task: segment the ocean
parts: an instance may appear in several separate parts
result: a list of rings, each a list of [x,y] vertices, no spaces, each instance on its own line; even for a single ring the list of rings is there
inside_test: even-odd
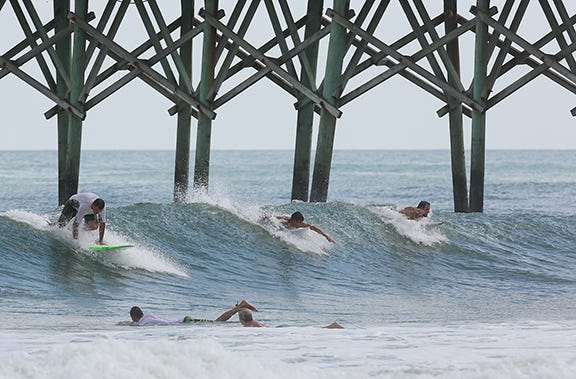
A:
[[[573,378],[576,364],[576,151],[487,151],[484,213],[454,213],[449,151],[336,151],[334,155],[327,203],[290,202],[293,151],[212,151],[209,193],[190,193],[187,203],[172,203],[174,153],[169,151],[84,151],[82,158],[79,192],[95,192],[106,200],[108,222],[105,240],[108,244],[129,243],[135,246],[121,251],[94,253],[85,249],[96,240],[95,232],[82,232],[78,241],[72,239],[70,230],[50,227],[47,221],[57,219],[57,153],[53,151],[0,151],[0,378],[472,378]],[[243,328],[236,315],[226,322],[139,326],[130,323],[129,309],[136,304],[146,313],[173,319],[189,316],[214,319],[244,298],[258,308],[255,316],[266,328]],[[311,230],[288,230],[280,227],[274,215],[288,215],[297,210],[336,241],[333,245]],[[419,221],[407,220],[397,210],[427,199],[432,205],[430,217]],[[336,320],[344,329],[322,328]]]

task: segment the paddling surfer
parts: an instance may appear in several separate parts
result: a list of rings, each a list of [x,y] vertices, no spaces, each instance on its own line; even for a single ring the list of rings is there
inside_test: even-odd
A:
[[[230,319],[233,315],[237,313],[241,324],[245,327],[266,327],[263,323],[256,321],[253,317],[253,312],[258,311],[254,306],[245,300],[244,299],[229,310],[224,312],[216,320],[199,319],[188,316],[174,320],[170,320],[150,314],[145,314],[139,306],[133,306],[130,311],[130,316],[134,325],[163,325],[187,323],[208,322],[224,322]],[[336,321],[330,324],[322,327],[329,329],[343,329],[344,327]]]
[[[238,311],[239,320],[244,327],[264,327],[267,326],[255,320],[254,319],[251,310],[247,308],[243,308]],[[332,322],[331,324],[321,327],[327,329],[344,329],[344,326],[337,322]]]
[[[150,314],[144,314],[141,308],[137,306],[133,306],[130,311],[130,315],[133,322],[138,325],[148,325],[171,324],[199,322],[223,322],[228,320],[235,314],[242,310],[257,311],[256,308],[245,300],[243,300],[230,309],[230,310],[223,312],[216,320],[199,319],[189,316],[175,320],[170,320]]]
[[[247,308],[243,308],[238,311],[238,315],[240,323],[245,327],[264,327],[265,325],[253,319],[252,311]]]
[[[427,201],[420,201],[417,207],[406,207],[398,212],[404,215],[409,219],[414,220],[420,219],[423,217],[427,217],[430,211],[430,203]]]
[[[66,226],[70,220],[74,219],[72,233],[74,239],[78,239],[78,230],[81,223],[84,222],[84,230],[94,230],[99,229],[99,236],[98,243],[102,246],[104,237],[106,222],[106,213],[104,200],[94,193],[78,193],[70,197],[66,202],[57,223],[60,228]]]
[[[304,217],[301,212],[297,211],[290,216],[276,216],[277,219],[281,220],[284,226],[288,228],[308,228],[313,231],[325,237],[331,244],[336,242],[331,238],[319,228],[314,225],[304,222]]]

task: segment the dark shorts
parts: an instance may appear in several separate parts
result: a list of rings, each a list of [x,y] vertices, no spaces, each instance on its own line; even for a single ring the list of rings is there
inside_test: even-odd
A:
[[[66,225],[71,219],[75,217],[77,213],[77,209],[73,206],[74,201],[72,200],[68,200],[65,204],[60,216],[58,220],[58,223],[62,226]]]
[[[61,226],[65,225],[77,215],[77,210],[74,206],[74,200],[68,200],[65,204],[60,216],[58,222]],[[87,223],[95,221],[100,222],[100,217],[93,214],[88,214],[83,217],[84,222]]]
[[[99,221],[99,219],[96,215],[92,214],[88,214],[83,217],[84,222],[87,223],[94,221]]]

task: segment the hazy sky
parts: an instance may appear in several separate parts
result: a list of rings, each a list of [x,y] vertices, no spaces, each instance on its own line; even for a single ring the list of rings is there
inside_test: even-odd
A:
[[[435,112],[445,104],[399,76],[395,76],[342,108],[343,115],[337,122],[335,149],[449,149],[448,117],[439,118]],[[487,115],[486,145],[488,149],[576,149],[576,119],[571,116],[570,109],[576,106],[576,96],[544,77],[540,77],[490,110]],[[89,112],[84,123],[83,149],[151,149],[174,150],[177,118],[170,116],[167,111],[173,104],[139,79],[135,80]],[[293,98],[264,78],[258,84],[218,109],[212,132],[212,149],[294,149],[296,115]],[[43,114],[54,105],[51,101],[13,75],[0,79],[1,150],[57,149],[56,117],[46,121]],[[0,30],[4,31],[0,44],[0,55],[24,38],[8,1],[0,13]],[[135,5],[130,5],[128,18],[119,33],[118,41],[129,50],[146,40]],[[529,13],[520,32],[528,41],[535,41],[550,30],[538,2],[530,2]],[[393,33],[375,35],[389,44],[405,33],[409,27],[403,13],[398,12],[397,0],[393,2],[382,24]],[[469,34],[461,40],[462,79],[465,87],[469,87],[473,64],[473,35]],[[252,26],[247,38],[256,45],[274,36],[263,13]],[[171,22],[179,11],[179,0],[162,0],[161,5],[167,20]],[[44,23],[52,18],[52,1],[35,2]],[[471,19],[470,6],[476,1],[459,1],[459,14]],[[30,61],[22,68],[39,79],[36,61]],[[470,145],[470,119],[464,118],[466,148]],[[194,60],[194,84],[198,83],[200,58],[198,54]],[[499,89],[527,70],[517,69],[514,76],[502,79]],[[299,18],[305,5],[303,0],[293,9],[294,17]],[[221,6],[229,17],[232,2],[222,0]],[[550,44],[543,49],[552,55],[559,51],[556,44]],[[437,15],[442,2],[437,0],[436,8],[429,8],[433,17]],[[196,123],[193,119],[192,150],[195,145]],[[194,39],[195,51],[200,52],[201,38]],[[566,4],[571,15],[576,13],[576,4]],[[352,0],[351,5],[358,12],[362,2]],[[320,78],[325,65],[321,57],[319,62]],[[322,41],[321,52],[326,50],[328,38]],[[325,8],[332,8],[332,1],[325,1]],[[100,2],[92,1],[91,6],[101,7]],[[361,84],[357,81],[353,87],[347,87],[346,92]],[[316,142],[316,117],[313,141]],[[98,18],[102,9],[95,8]],[[493,1],[500,8],[502,1]],[[153,68],[162,72],[158,64]]]

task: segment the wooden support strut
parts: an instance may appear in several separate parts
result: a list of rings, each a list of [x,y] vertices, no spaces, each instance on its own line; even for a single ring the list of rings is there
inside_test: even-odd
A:
[[[475,109],[472,115],[471,150],[471,156],[469,210],[473,212],[483,212],[484,192],[485,162],[485,141],[486,113]],[[474,70],[473,88],[473,96],[475,101],[483,104],[486,102],[483,96],[487,78],[488,50],[488,25],[479,18],[477,20],[475,39]],[[478,4],[481,9],[488,11],[489,7],[489,0],[478,0]]]
[[[446,102],[446,96],[434,86],[420,77],[413,74],[385,57],[389,56],[384,52],[378,51],[370,46],[363,39],[356,37],[348,39],[357,47],[357,52],[366,53],[371,57],[356,66],[356,61],[353,57],[342,77],[340,86],[344,87],[350,78],[360,74],[375,65],[385,65],[391,69],[375,77],[364,84],[342,96],[339,103],[341,107],[350,102],[391,77],[397,73],[443,102]],[[411,56],[415,63],[416,62],[442,44],[447,43],[464,33],[472,29],[475,25],[475,21],[468,21],[463,25],[447,34],[434,43]],[[392,44],[390,47],[397,50],[413,41],[415,32],[413,31]],[[438,16],[431,21],[434,26],[438,26],[444,19],[444,16]],[[309,99],[304,99],[295,105],[297,110],[309,103]],[[471,118],[471,108],[467,105],[462,103],[464,113]],[[437,112],[440,117],[447,113],[450,107],[446,106]],[[330,25],[329,21],[322,20],[327,26],[325,29]],[[320,113],[319,109],[315,108],[316,113]]]
[[[37,13],[31,1],[32,0],[23,0],[25,6],[31,18],[39,33],[40,38],[43,42],[49,39],[48,35],[42,27],[43,26]],[[70,80],[65,73],[65,70],[63,64],[52,45],[47,47],[47,52],[51,59],[53,64],[56,68],[61,74],[64,81],[71,87]],[[15,2],[11,2],[14,8],[15,9],[19,8],[19,5],[15,7]]]
[[[134,67],[130,72],[103,91],[89,99],[85,105],[85,112],[98,104],[112,94],[139,75],[142,71]],[[179,47],[189,39],[194,37],[202,31],[196,28],[187,33],[171,46],[166,48],[160,53],[146,60],[150,67],[156,63],[163,57],[167,56],[170,51]],[[129,65],[128,61],[116,56],[117,62],[98,75],[93,86],[96,86],[105,81],[121,70],[126,69]],[[173,102],[178,102],[173,94],[144,76],[140,76],[140,79],[147,83]],[[130,52],[130,56],[138,57],[152,47],[152,43],[148,40]],[[58,111],[58,107],[54,107],[45,112],[45,117],[48,119],[56,115]],[[169,31],[175,31],[180,25],[179,18],[168,26]],[[107,49],[107,54],[115,54]],[[178,112],[176,107],[174,113]]]
[[[308,201],[308,197],[310,177],[310,170],[314,113],[314,104],[310,102],[307,105],[297,110],[297,121],[292,184],[291,200]],[[319,45],[318,40],[315,40],[304,52],[305,59],[301,60],[307,64],[302,64],[301,79],[302,83],[312,89],[315,84],[318,59],[318,53]],[[305,31],[305,40],[310,41],[312,36],[320,30],[321,25],[323,1],[313,0],[308,0],[307,12],[308,18]],[[296,41],[298,46],[302,44],[300,41]]]
[[[329,112],[336,117],[340,117],[342,112],[309,89],[276,64],[272,59],[265,56],[254,47],[231,31],[216,19],[202,11],[199,14],[216,29],[220,31],[223,35],[239,45],[254,57],[260,61],[272,71],[296,89],[321,107],[326,109]]]
[[[143,71],[138,68],[133,68],[130,72],[118,80],[112,85],[87,101],[86,106],[86,111],[95,106],[121,88],[126,84],[137,77],[144,81],[174,103],[178,103],[178,99],[172,91],[152,80],[146,76],[141,75]],[[148,67],[151,67],[175,50],[179,48],[191,39],[200,34],[203,22],[195,28],[187,32],[172,45],[166,47],[150,58],[146,60]],[[121,57],[116,57],[118,62],[116,69],[110,69],[97,78],[97,83],[99,83],[118,71],[118,67],[121,67],[128,62]],[[133,56],[140,53],[141,49],[137,49],[130,54]],[[193,114],[198,114],[197,108],[193,108]],[[175,114],[178,110],[178,105],[175,105]],[[109,53],[114,57],[114,52]]]
[[[173,83],[152,69],[141,60],[133,56],[127,51],[115,42],[110,40],[104,35],[71,12],[68,16],[69,20],[77,25],[98,41],[109,48],[109,50],[124,60],[133,67],[142,71],[141,75],[143,75],[172,93],[177,98],[198,109],[212,119],[216,118],[216,114],[210,109],[202,104],[197,100],[180,89],[175,82]]]
[[[383,42],[359,28],[350,22],[345,18],[333,12],[333,10],[329,9],[325,13],[340,24],[378,48],[398,62],[397,64],[401,66],[400,69],[409,68],[443,90],[451,96],[468,105],[473,109],[482,112],[484,111],[484,107],[473,99],[462,93],[445,82],[439,79],[425,69],[413,62],[411,58],[403,55],[399,53]]]
[[[472,7],[470,11],[483,22],[490,26],[503,35],[543,62],[547,67],[552,68],[563,75],[574,83],[576,83],[576,74],[571,71],[562,65],[552,57],[538,49],[521,37],[512,32],[494,20],[487,14],[478,10],[476,7]],[[573,43],[565,50],[569,52],[573,51],[575,43]]]
[[[301,93],[292,87],[287,87],[285,83],[290,84],[286,82],[280,77],[269,67],[260,61],[258,60],[251,65],[259,71],[249,77],[222,96],[214,101],[214,105],[215,109],[226,103],[256,82],[264,77],[267,77],[272,79],[276,77],[282,82],[275,81],[275,83],[292,95],[297,98],[302,97]],[[325,28],[320,30],[301,44],[296,46],[285,54],[275,60],[278,66],[293,58],[310,46],[329,33],[329,29]],[[306,99],[313,103],[313,101],[306,97]],[[246,55],[243,59],[249,59]],[[296,109],[301,109],[297,107]]]
[[[424,85],[422,81],[417,79],[415,76],[405,72],[406,67],[386,60],[385,63],[390,69],[381,74],[354,90],[342,96],[341,105],[344,105],[396,74],[403,75],[423,89],[439,98],[439,99],[446,102],[446,96],[442,94],[437,94],[432,87]],[[476,22],[473,20],[449,32],[443,37],[438,39],[424,48],[412,55],[410,59],[415,63],[430,54],[441,46],[448,43],[473,28]],[[382,61],[387,54],[383,52],[377,52],[367,46],[365,50],[367,53],[372,55],[374,60]],[[396,44],[389,46],[396,50],[397,48]],[[455,82],[460,79],[454,78]],[[369,67],[362,67],[363,69]],[[439,114],[441,117],[443,114]]]
[[[455,212],[467,212],[469,208],[466,169],[464,137],[463,126],[463,104],[458,102],[448,96],[447,102],[450,109],[449,114],[450,149],[451,161],[451,167],[453,194],[453,202]],[[458,38],[454,38],[446,44],[446,51],[456,71],[449,74],[449,81],[452,74],[457,76],[454,80],[460,80],[460,65],[459,42]],[[445,21],[445,30],[447,34],[457,28],[457,0],[444,0],[444,7],[446,16]]]
[[[518,66],[524,64],[536,69],[542,74],[569,91],[576,94],[576,86],[564,78],[552,71],[548,70],[548,66],[543,65],[535,59],[530,57],[531,54],[525,51],[521,51],[500,40],[495,40],[495,44],[504,49],[508,49],[508,53],[515,57],[506,63],[498,71],[498,78]],[[533,70],[523,76],[527,78],[520,78],[510,85],[488,99],[486,110],[491,108],[512,94],[524,84],[531,80],[529,77],[535,77],[536,72]],[[544,46],[554,38],[554,32],[549,32],[537,41],[532,44],[536,48]],[[568,26],[576,23],[576,16],[572,16],[567,22],[560,26],[560,31],[566,30]],[[467,20],[458,14],[459,23],[465,24],[475,20]],[[440,116],[447,113],[448,105],[438,111]],[[562,56],[562,51],[554,56],[559,61]],[[498,13],[491,9],[491,14]]]
[[[101,68],[107,55],[108,51],[107,47],[102,47],[99,52],[86,81],[86,83],[82,89],[80,94],[80,98],[85,99],[88,95],[95,84],[97,79],[97,75]],[[111,26],[107,34],[108,38],[113,39],[119,28],[130,3],[129,0],[123,0]],[[104,29],[107,19],[111,16],[112,8],[109,2],[104,12],[103,17],[100,21],[97,29],[101,31]],[[88,62],[91,56],[98,45],[95,43],[91,43],[87,49],[86,58]]]
[[[179,108],[177,120],[177,131],[174,172],[174,182],[173,201],[183,203],[187,201],[189,182],[189,171],[192,107],[182,105]],[[181,62],[185,71],[179,78],[180,83],[182,90],[186,91],[191,84],[192,70],[192,56],[193,40],[191,39],[180,48]],[[181,0],[182,22],[180,33],[182,36],[194,28],[194,4],[187,0]]]
[[[215,77],[211,87],[206,94],[207,98],[214,100],[219,90],[226,79],[234,58],[238,55],[239,46],[234,44],[228,45],[228,39],[222,39],[216,33],[216,39],[217,43],[215,59],[217,63],[226,48],[228,52],[221,65],[221,67],[218,73]],[[247,12],[245,17],[240,26],[238,33],[243,39],[249,28],[258,7],[258,2],[252,2]],[[240,11],[238,7],[242,5],[239,1],[228,23],[228,27],[232,29],[238,20]],[[213,102],[214,109],[217,109],[215,104]]]
[[[222,49],[227,49],[235,54],[241,61],[228,68],[226,60],[221,66],[220,72],[215,79],[214,83],[208,94],[209,99],[215,97],[222,83],[232,77],[246,67],[251,67],[258,71],[256,74],[237,85],[219,98],[215,98],[212,105],[214,111],[238,95],[244,90],[261,78],[266,77],[295,98],[299,96],[297,91],[263,64],[221,35],[217,35],[217,41],[220,41],[217,50],[217,56],[219,56],[218,52]],[[273,38],[257,49],[263,54],[277,45],[277,38]],[[292,58],[297,49],[306,47],[314,41],[305,40],[301,45],[294,48],[285,59]],[[302,27],[307,16],[296,22],[295,27],[298,28]],[[173,116],[178,110],[176,105],[169,109],[168,113]],[[276,59],[279,66],[283,61],[283,56]],[[323,35],[319,36],[313,35],[313,40],[322,38]],[[287,36],[289,32],[285,30],[283,36]]]
[[[336,118],[324,109],[322,109],[318,131],[311,191],[310,196],[310,202],[325,202],[327,198],[336,125]],[[323,95],[333,105],[338,106],[339,99],[341,91],[340,82],[342,73],[343,61],[347,50],[346,37],[346,28],[339,24],[335,24],[331,26],[329,44],[327,54]],[[335,14],[347,15],[349,11],[349,2],[346,0],[334,0]]]
[[[75,117],[82,120],[85,118],[85,113],[79,110],[67,101],[57,96],[52,90],[21,70],[15,65],[8,60],[0,56],[0,68],[6,69],[25,82],[56,103],[61,108],[69,112]]]
[[[509,43],[506,43],[510,54],[515,56],[516,64],[525,63],[534,69],[518,79],[495,95],[489,98],[487,104],[487,109],[491,108],[515,92],[529,82],[541,74],[545,75],[571,92],[576,93],[576,76],[570,72],[571,75],[562,77],[548,69],[555,68],[557,72],[566,73],[566,69],[557,70],[557,66],[564,67],[558,63],[562,59],[576,50],[576,44],[572,43],[553,56],[545,54],[537,48],[553,38],[554,32],[549,33],[544,37],[532,45],[526,41],[519,43],[522,38],[515,36],[519,39],[508,37],[516,34],[498,25],[495,29],[502,34],[504,34],[508,41],[517,43],[526,50],[522,52],[511,47]],[[514,66],[510,63],[503,66],[500,75],[508,71]],[[542,63],[530,58],[529,55],[533,55],[544,63]],[[572,23],[576,22],[576,16],[566,20]],[[568,29],[568,25],[565,23],[562,29]],[[491,19],[481,15],[481,19]],[[474,8],[470,11],[477,13],[476,8]],[[525,46],[529,46],[528,50]],[[506,30],[506,32],[501,31]]]
[[[195,156],[194,177],[193,183],[195,191],[200,192],[208,192],[210,161],[212,121],[203,114],[199,114],[197,126]],[[202,46],[202,59],[201,76],[198,91],[198,96],[202,101],[209,102],[208,93],[213,84],[216,64],[216,29],[209,23],[205,23]],[[201,10],[207,15],[218,15],[218,0],[205,0],[206,10]]]

